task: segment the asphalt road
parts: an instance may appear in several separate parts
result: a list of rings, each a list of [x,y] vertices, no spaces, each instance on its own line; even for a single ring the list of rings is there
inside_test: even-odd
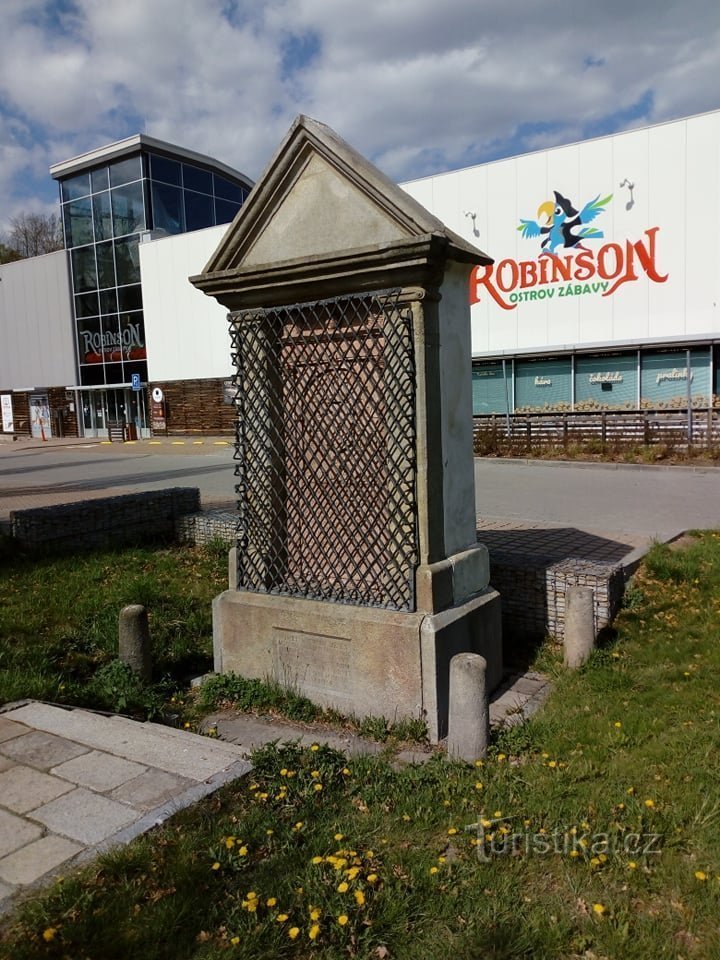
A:
[[[651,467],[528,461],[475,460],[477,514],[484,520],[504,519],[535,524],[568,525],[581,530],[634,534],[665,539],[687,528],[720,528],[720,468]],[[44,445],[21,443],[0,445],[0,519],[6,519],[11,510],[67,501],[172,486],[199,486],[204,507],[234,502],[233,447],[208,438],[201,443],[189,439],[184,442],[166,440],[161,444],[48,443]]]

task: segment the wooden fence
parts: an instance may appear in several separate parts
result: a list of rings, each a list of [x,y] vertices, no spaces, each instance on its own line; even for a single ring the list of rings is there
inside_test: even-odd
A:
[[[529,447],[533,446],[599,443],[610,446],[623,446],[664,444],[670,447],[711,446],[720,443],[720,409],[702,408],[693,410],[689,423],[688,410],[659,410],[538,413],[514,414],[509,417],[499,414],[474,417],[474,439],[476,447],[494,443]]]

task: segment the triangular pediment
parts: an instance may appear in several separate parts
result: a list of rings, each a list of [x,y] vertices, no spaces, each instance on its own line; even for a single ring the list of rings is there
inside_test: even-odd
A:
[[[386,247],[434,235],[444,235],[462,259],[474,262],[488,262],[488,257],[449,229],[325,125],[300,115],[296,120],[203,271],[204,276],[262,267],[271,264],[316,260],[373,247]]]

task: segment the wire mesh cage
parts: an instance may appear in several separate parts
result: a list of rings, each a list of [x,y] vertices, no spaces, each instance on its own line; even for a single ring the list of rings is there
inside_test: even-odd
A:
[[[238,589],[402,610],[415,609],[414,575],[417,564],[416,431],[412,308],[396,290],[346,296],[289,306],[239,311],[230,315],[237,409],[236,467],[238,503]]]

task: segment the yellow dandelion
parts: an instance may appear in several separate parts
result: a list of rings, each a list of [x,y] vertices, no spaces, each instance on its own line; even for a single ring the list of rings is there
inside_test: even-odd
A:
[[[311,940],[316,940],[319,935],[320,931],[320,927],[318,924],[314,924],[310,929],[308,935]]]
[[[570,851],[569,855],[571,858],[575,858],[580,856],[579,851],[578,851],[574,849]]]
[[[493,812],[493,817],[497,819],[502,817],[502,812],[499,810],[497,810]]]
[[[643,804],[648,808],[653,808],[655,805],[654,800],[650,799],[646,799]]]
[[[313,752],[317,752],[319,749],[319,745],[316,743],[315,743],[311,745],[310,750]]]
[[[402,820],[406,822],[408,822],[412,819],[411,818],[409,815],[405,814],[402,816]]]
[[[347,882],[343,881],[337,886],[337,892],[341,893],[345,893],[349,889],[349,885]]]
[[[313,788],[315,792],[321,792],[323,789],[323,785],[320,783],[315,783]]]
[[[280,913],[276,918],[277,922],[282,923],[286,922],[288,919],[288,915],[284,913]]]
[[[322,856],[316,856],[312,858],[311,863],[315,865],[317,865],[323,863],[324,859]]]
[[[452,827],[448,829],[447,833],[450,837],[458,833],[457,828],[453,827]]]
[[[288,772],[287,768],[283,768],[280,770],[280,774],[282,777],[286,777],[288,773]]]
[[[476,780],[475,785],[475,789],[479,791],[483,790],[484,786],[482,782]]]
[[[227,849],[230,849],[235,845],[236,841],[234,837],[229,837],[225,839],[225,845]]]
[[[230,939],[230,943],[234,946],[236,946],[240,943],[240,939],[238,936],[234,936]]]
[[[218,861],[215,861],[212,865],[211,870],[215,871],[219,870],[221,865]]]
[[[348,776],[351,775],[351,772],[349,768],[346,767],[341,771],[344,776]]]
[[[372,850],[366,850],[364,854],[365,859],[372,859],[374,856],[374,851]]]
[[[334,840],[338,842],[343,840],[345,835],[339,832],[334,835]]]
[[[359,867],[355,866],[355,867],[350,868],[345,872],[348,879],[352,881],[356,878],[359,872]]]
[[[252,891],[250,891],[247,895],[247,899],[252,901],[253,900],[257,900],[258,896],[256,892]]]
[[[53,927],[49,927],[44,930],[42,935],[45,942],[52,942],[55,938],[57,934],[57,929]]]
[[[446,799],[443,802],[443,806],[448,807],[450,806],[450,800]]]
[[[436,866],[432,866],[429,870],[429,874],[433,875],[438,873],[438,867]]]
[[[622,723],[620,721],[616,721],[614,724],[615,728],[619,728],[618,729],[622,727]]]
[[[267,829],[266,831],[266,835],[268,836],[272,836],[274,834],[274,830],[272,829]]]
[[[291,940],[295,940],[300,933],[300,928],[296,926],[292,926],[288,931],[288,935]]]
[[[318,770],[315,770],[311,771],[311,777],[317,780],[320,776],[320,772]]]
[[[275,907],[277,904],[277,898],[273,897],[271,897],[266,900],[266,906],[270,908]]]
[[[635,788],[631,786],[626,791],[628,795],[634,795],[635,791]]]
[[[601,862],[599,858],[597,857],[592,857],[590,861],[591,865],[594,866],[599,866],[600,862]]]
[[[348,922],[349,919],[347,915],[343,914],[337,917],[337,923],[341,926],[345,926]]]
[[[477,759],[474,764],[477,767],[481,767],[484,765],[484,761],[481,759]]]
[[[315,922],[320,919],[321,913],[320,909],[316,907],[311,907],[309,913],[310,919]]]
[[[603,904],[599,903],[595,903],[592,908],[594,913],[599,916],[601,916],[606,912],[606,908]]]
[[[699,881],[705,881],[708,879],[707,874],[703,871],[698,870],[694,874],[695,878]]]
[[[549,768],[553,768],[553,769],[557,767],[557,761],[553,760],[550,760],[547,764]]]
[[[367,882],[373,885],[378,882],[378,875],[374,873],[372,873],[367,876]]]
[[[354,890],[354,896],[355,900],[358,906],[361,906],[365,904],[365,897],[364,893],[360,890]]]
[[[242,857],[246,857],[248,854],[248,848],[245,844],[238,849],[238,856]]]
[[[506,759],[506,755],[503,753],[501,753],[497,755],[497,760],[498,762],[502,762]]]
[[[629,870],[635,870],[637,867],[637,863],[634,861],[629,861],[627,865]]]
[[[293,829],[297,831],[298,830],[302,829],[303,825],[304,825],[302,821],[297,821],[299,822],[296,822]]]

